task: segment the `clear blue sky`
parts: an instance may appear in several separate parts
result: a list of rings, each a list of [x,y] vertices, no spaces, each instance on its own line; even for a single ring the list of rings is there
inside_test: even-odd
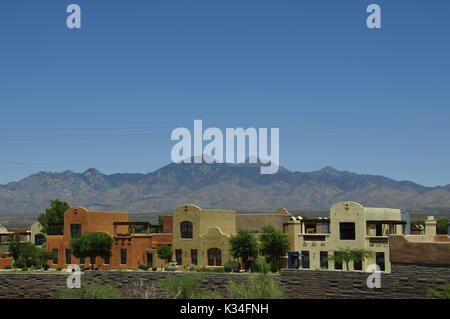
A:
[[[2,0],[0,4],[0,183],[18,180],[41,170],[58,171],[69,169],[80,172],[92,166],[106,173],[152,171],[170,162],[170,131],[178,126],[192,127],[194,119],[202,119],[205,126],[234,127],[241,125],[280,128],[280,164],[292,170],[308,171],[327,166],[363,173],[379,174],[401,180],[406,179],[430,186],[450,184],[450,1],[446,0],[340,0],[223,0],[134,0],[130,1],[70,0]],[[82,30],[67,30],[65,7],[75,2],[82,7]],[[366,6],[377,2],[382,8],[382,30],[369,30],[366,26]]]

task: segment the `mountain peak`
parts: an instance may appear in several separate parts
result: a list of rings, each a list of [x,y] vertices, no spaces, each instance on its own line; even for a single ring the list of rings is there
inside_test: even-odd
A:
[[[84,172],[82,174],[86,176],[103,175],[100,171],[94,168],[90,168],[88,169]]]

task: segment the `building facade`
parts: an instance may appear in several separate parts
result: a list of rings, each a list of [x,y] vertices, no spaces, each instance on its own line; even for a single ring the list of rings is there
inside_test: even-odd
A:
[[[46,249],[52,253],[52,258],[49,262],[50,268],[62,267],[66,267],[71,264],[78,264],[87,268],[92,266],[103,269],[135,269],[141,264],[146,264],[151,268],[164,266],[165,261],[157,259],[156,250],[159,244],[172,244],[172,234],[162,233],[138,233],[133,230],[136,225],[145,226],[150,226],[150,223],[138,223],[128,222],[128,212],[103,212],[91,211],[82,207],[72,207],[67,210],[64,215],[64,235],[48,235],[46,239]],[[71,250],[70,242],[72,238],[76,238],[88,232],[103,232],[108,234],[113,238],[112,255],[109,257],[85,258],[79,259],[74,256]]]

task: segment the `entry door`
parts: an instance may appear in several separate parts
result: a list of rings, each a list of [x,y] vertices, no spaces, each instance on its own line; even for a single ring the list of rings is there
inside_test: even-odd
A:
[[[153,268],[153,253],[147,253],[147,267],[151,268],[149,269]]]

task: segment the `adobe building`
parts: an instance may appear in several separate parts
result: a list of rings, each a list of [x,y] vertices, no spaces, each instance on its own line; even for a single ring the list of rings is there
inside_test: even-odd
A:
[[[260,231],[264,226],[271,225],[280,230],[283,230],[283,226],[292,216],[286,209],[278,209],[272,214],[238,214],[233,210],[226,210],[204,209],[192,204],[187,204],[176,207],[173,212],[173,246],[177,263],[182,268],[186,269],[193,265],[208,268],[214,268],[221,267],[228,262],[234,260],[230,253],[230,240],[231,236],[236,234],[239,229],[249,230],[255,232]]]
[[[288,258],[289,268],[323,269],[336,270],[347,270],[342,264],[328,260],[328,256],[333,255],[335,251],[341,248],[348,248],[365,249],[373,252],[375,257],[358,263],[350,263],[349,270],[360,271],[366,270],[368,265],[377,264],[382,272],[391,272],[391,262],[395,262],[423,254],[427,248],[434,248],[426,254],[435,254],[439,257],[450,248],[449,243],[445,247],[437,243],[450,242],[448,235],[436,235],[436,222],[432,216],[426,221],[425,234],[421,235],[410,235],[410,219],[409,214],[398,209],[365,207],[355,202],[341,202],[331,206],[329,218],[307,219],[293,217],[286,225],[291,247]],[[433,260],[430,255],[429,261]]]
[[[64,268],[71,264],[78,264],[87,268],[93,265],[98,268],[103,269],[136,269],[139,264],[145,264],[150,268],[164,266],[165,262],[157,258],[156,251],[158,244],[172,244],[172,233],[136,233],[134,230],[137,225],[150,227],[150,223],[128,222],[128,212],[105,212],[91,211],[82,207],[71,207],[64,214],[64,235],[48,235],[46,241],[46,249],[52,252],[52,260],[49,261],[49,267],[54,268],[59,266]],[[88,232],[103,232],[108,234],[113,237],[112,255],[110,258],[106,257],[103,258],[97,257],[95,261],[88,258],[79,259],[72,255],[70,240]]]

